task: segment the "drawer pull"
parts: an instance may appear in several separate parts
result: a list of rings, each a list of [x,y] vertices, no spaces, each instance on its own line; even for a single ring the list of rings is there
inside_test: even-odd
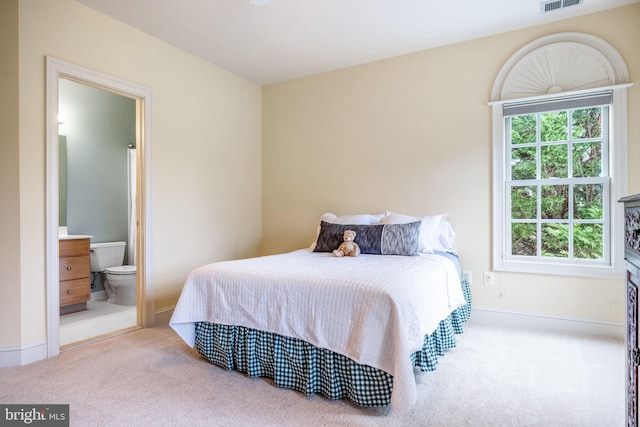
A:
[[[67,290],[68,295],[69,294],[72,294],[72,290]]]
[[[67,272],[68,271],[71,271],[72,269],[72,265],[71,267],[70,265],[66,267]]]

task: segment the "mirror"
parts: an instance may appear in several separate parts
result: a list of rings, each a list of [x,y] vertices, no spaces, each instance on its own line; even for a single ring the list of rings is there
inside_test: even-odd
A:
[[[67,226],[67,155],[66,136],[60,134],[59,139],[59,226]]]

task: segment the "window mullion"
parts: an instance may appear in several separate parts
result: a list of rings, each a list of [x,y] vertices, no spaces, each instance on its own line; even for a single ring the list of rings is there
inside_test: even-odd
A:
[[[541,220],[542,216],[542,185],[538,184],[536,186],[537,195],[536,218],[536,234],[537,238],[536,247],[536,258],[540,259],[542,256],[542,224]]]
[[[569,183],[568,188],[568,225],[567,223],[568,231],[568,259],[572,260],[574,257],[574,221],[575,217],[574,208],[574,185]]]

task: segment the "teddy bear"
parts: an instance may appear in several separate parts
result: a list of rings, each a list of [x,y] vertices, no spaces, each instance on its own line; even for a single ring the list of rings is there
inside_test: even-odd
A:
[[[357,257],[360,253],[360,249],[358,245],[354,240],[356,235],[356,232],[352,230],[345,230],[343,234],[343,241],[338,249],[334,250],[333,253],[336,257],[350,256]]]

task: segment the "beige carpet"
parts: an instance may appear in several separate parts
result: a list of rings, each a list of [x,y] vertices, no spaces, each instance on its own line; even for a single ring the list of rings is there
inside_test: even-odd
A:
[[[18,368],[0,369],[0,404],[70,404],[71,426],[448,426],[591,426],[604,427],[625,425],[624,344],[619,340],[539,332],[476,324],[472,318],[458,340],[458,347],[442,357],[435,373],[417,373],[418,403],[406,417],[398,418],[387,408],[374,410],[361,408],[344,401],[331,401],[320,396],[305,396],[300,393],[275,387],[267,380],[252,378],[211,365],[186,346],[168,326],[139,330],[114,338],[66,351],[57,357]]]

